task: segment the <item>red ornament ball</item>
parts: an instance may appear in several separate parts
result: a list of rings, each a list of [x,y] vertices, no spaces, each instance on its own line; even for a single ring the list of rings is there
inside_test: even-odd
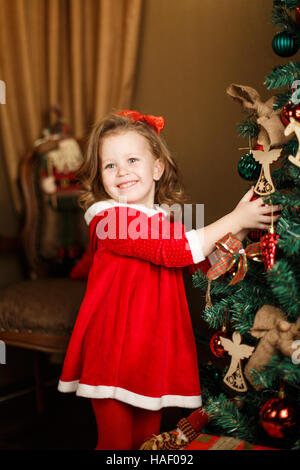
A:
[[[295,19],[298,24],[300,24],[300,6],[297,6],[295,10]]]
[[[215,356],[219,358],[223,358],[228,357],[228,353],[224,348],[221,341],[221,337],[223,337],[227,338],[227,334],[225,331],[221,330],[215,333],[212,337],[210,341],[210,347],[211,351]]]
[[[300,121],[300,108],[299,104],[295,104],[297,105],[294,105],[293,112],[293,117],[294,117],[296,121]]]
[[[282,109],[281,114],[281,119],[284,125],[287,126],[290,122],[290,118],[293,117],[296,121],[300,122],[300,105],[298,104],[293,104],[292,102],[288,102]]]
[[[260,418],[260,422],[263,428],[268,435],[274,438],[280,439],[287,438],[292,436],[297,427],[297,413],[292,403],[286,398],[279,398],[273,398],[269,400],[265,403],[261,409],[259,414]]]
[[[287,126],[290,122],[290,117],[293,117],[293,106],[292,102],[288,102],[285,106],[283,106],[281,113],[281,119],[284,125]]]

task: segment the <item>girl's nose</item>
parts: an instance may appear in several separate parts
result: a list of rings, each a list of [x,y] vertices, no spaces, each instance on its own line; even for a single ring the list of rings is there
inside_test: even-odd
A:
[[[123,165],[121,166],[119,166],[118,169],[118,175],[124,175],[128,173],[127,167]]]

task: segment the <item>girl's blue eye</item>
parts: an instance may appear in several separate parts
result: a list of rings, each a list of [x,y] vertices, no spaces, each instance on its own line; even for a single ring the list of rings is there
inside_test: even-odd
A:
[[[128,160],[131,162],[133,161],[133,164],[136,160],[137,162],[137,159],[133,157]]]
[[[105,169],[106,168],[112,168],[114,164],[111,163],[111,164],[106,165]]]

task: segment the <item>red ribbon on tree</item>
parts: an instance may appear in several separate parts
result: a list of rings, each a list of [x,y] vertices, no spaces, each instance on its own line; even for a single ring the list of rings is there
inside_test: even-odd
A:
[[[238,267],[236,273],[228,285],[233,285],[241,281],[245,277],[247,270],[247,258],[253,259],[261,261],[261,247],[259,242],[248,245],[244,250],[242,243],[231,233],[229,233],[223,237],[216,243],[216,247],[225,252],[224,256],[213,266],[207,271],[207,277],[209,281],[216,279],[230,270],[234,263],[238,263]]]
[[[129,118],[137,122],[139,121],[145,123],[149,125],[159,134],[164,127],[165,125],[165,120],[162,116],[144,115],[138,112],[139,111],[129,110],[124,110],[118,113],[118,114]]]

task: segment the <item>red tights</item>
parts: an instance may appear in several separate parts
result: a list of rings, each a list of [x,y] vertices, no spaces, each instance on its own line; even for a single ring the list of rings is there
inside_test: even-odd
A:
[[[144,441],[152,437],[153,434],[159,435],[162,412],[162,410],[153,411],[132,406],[123,402],[112,399],[91,399],[92,403],[97,425],[98,435],[98,441],[95,450],[127,450],[138,449]]]

